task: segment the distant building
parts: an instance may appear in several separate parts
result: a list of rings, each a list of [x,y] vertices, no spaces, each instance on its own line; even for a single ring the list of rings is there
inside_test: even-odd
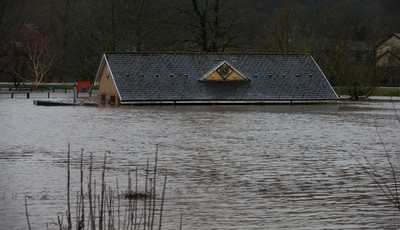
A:
[[[369,60],[370,57],[374,57],[374,47],[371,43],[363,41],[353,41],[355,42],[351,42],[349,46],[349,50],[356,61],[361,62],[366,61],[364,60]]]
[[[387,86],[396,87],[400,86],[400,33],[394,33],[383,40],[377,47],[377,60],[376,64],[379,75],[382,77],[382,85]]]
[[[339,99],[337,95],[313,58],[309,55],[277,55],[255,54],[220,54],[198,53],[108,53],[103,56],[96,77],[96,82],[99,86],[99,99],[104,103],[123,105],[127,104],[194,103],[265,103],[280,102],[284,103],[305,102],[325,102]]]
[[[388,37],[379,44],[377,48],[377,66],[382,67],[399,67],[400,65],[400,33],[394,33]]]

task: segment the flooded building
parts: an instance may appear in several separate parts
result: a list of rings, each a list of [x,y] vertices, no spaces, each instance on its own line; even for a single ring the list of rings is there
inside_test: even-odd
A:
[[[280,55],[258,54],[221,54],[199,53],[106,53],[102,59],[96,77],[96,82],[99,86],[99,99],[104,103],[121,105],[130,104],[161,104],[165,103],[182,104],[191,104],[202,103],[215,104],[222,103],[226,104],[245,103],[294,103],[298,102],[307,103],[334,101],[340,99],[311,55]]]

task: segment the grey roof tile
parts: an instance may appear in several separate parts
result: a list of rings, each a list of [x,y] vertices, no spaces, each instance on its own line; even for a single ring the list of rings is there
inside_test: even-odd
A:
[[[168,100],[282,100],[338,100],[337,96],[311,56],[307,55],[267,55],[235,54],[162,54],[119,53],[105,55],[119,92],[122,102],[155,100],[159,101]],[[236,82],[223,81],[215,82],[203,82],[198,80],[211,70],[215,68],[215,64],[225,61],[251,80]]]

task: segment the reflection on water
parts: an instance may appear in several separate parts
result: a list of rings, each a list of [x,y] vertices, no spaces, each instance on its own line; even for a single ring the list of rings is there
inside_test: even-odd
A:
[[[72,144],[72,173],[74,182],[79,180],[79,164],[80,148],[84,148],[87,155],[84,160],[87,168],[89,151],[94,154],[95,173],[99,174],[104,152],[109,149],[107,172],[109,183],[115,185],[115,177],[125,186],[128,171],[137,168],[144,170],[147,159],[154,160],[155,144],[160,146],[158,167],[161,176],[167,170],[169,175],[164,216],[166,229],[176,229],[179,224],[180,213],[183,213],[183,226],[187,229],[268,229],[287,228],[292,229],[353,228],[358,229],[395,228],[400,226],[399,215],[360,167],[349,155],[352,154],[362,160],[365,155],[380,171],[385,172],[388,165],[377,132],[382,136],[388,150],[392,154],[398,153],[400,124],[396,120],[393,106],[400,109],[400,103],[372,102],[320,105],[225,106],[135,107],[107,108],[83,107],[35,107],[31,100],[21,99],[8,100],[4,99],[0,101],[1,133],[0,146],[0,229],[26,229],[24,195],[30,195],[29,206],[33,228],[40,229],[66,209],[66,153],[68,141]],[[393,155],[393,163],[398,166],[399,156]]]

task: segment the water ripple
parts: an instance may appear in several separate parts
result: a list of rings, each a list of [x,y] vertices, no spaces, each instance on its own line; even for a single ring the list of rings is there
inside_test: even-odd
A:
[[[399,124],[395,119],[392,103],[365,103],[318,105],[231,106],[133,107],[109,108],[81,107],[34,107],[30,100],[11,100],[1,99],[0,104],[1,127],[0,152],[0,225],[6,229],[26,229],[23,199],[26,194],[30,195],[30,209],[35,211],[31,217],[32,227],[39,229],[65,209],[66,151],[68,142],[72,143],[71,160],[73,180],[78,182],[81,148],[85,151],[84,164],[86,170],[89,162],[89,152],[93,154],[95,176],[99,176],[105,151],[111,151],[107,155],[107,172],[109,184],[115,184],[117,177],[121,186],[126,184],[128,171],[138,168],[141,177],[148,159],[154,161],[155,144],[159,144],[159,177],[167,170],[169,177],[166,195],[165,229],[175,229],[179,220],[180,213],[184,213],[184,228],[191,229],[369,229],[400,227],[399,215],[377,187],[349,154],[365,162],[364,155],[384,175],[390,174],[383,146],[377,134],[378,131],[397,169],[399,160]]]

